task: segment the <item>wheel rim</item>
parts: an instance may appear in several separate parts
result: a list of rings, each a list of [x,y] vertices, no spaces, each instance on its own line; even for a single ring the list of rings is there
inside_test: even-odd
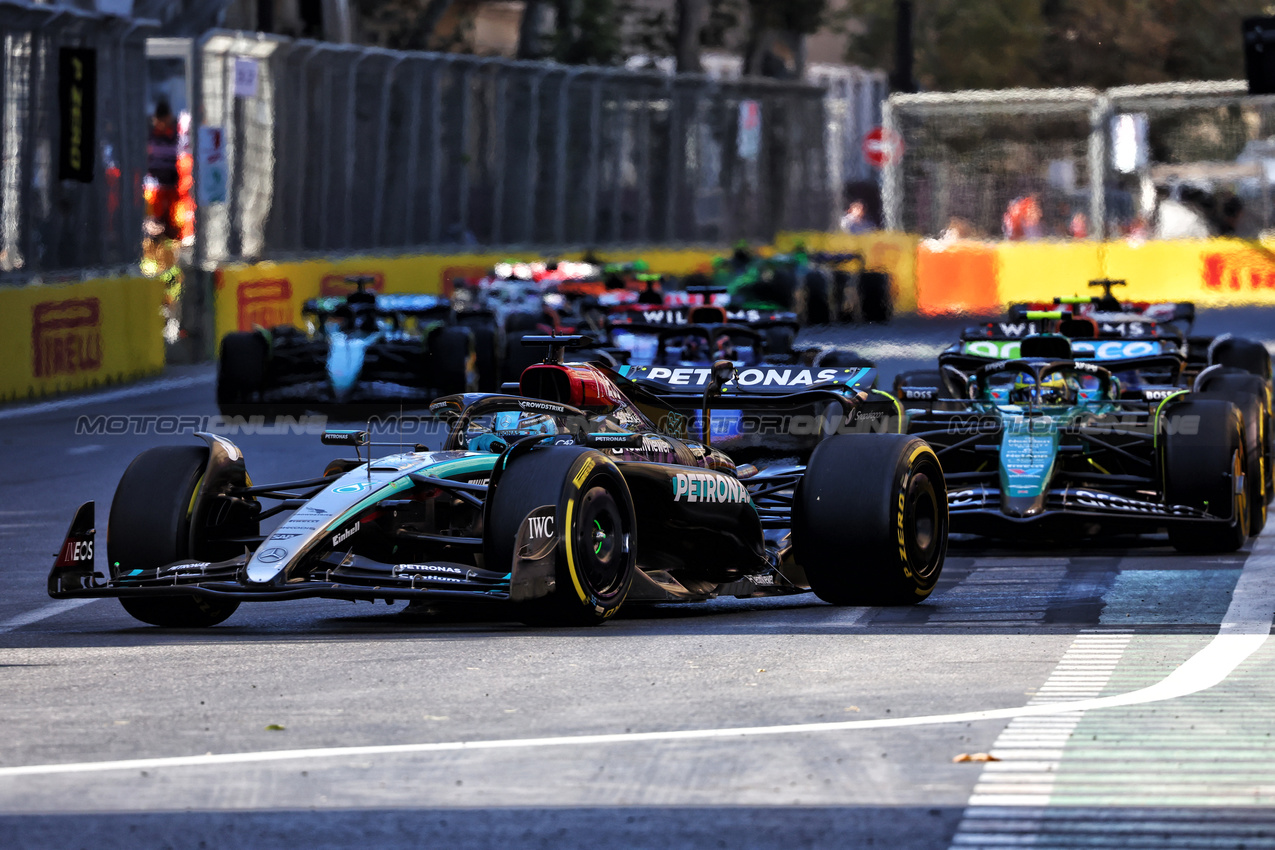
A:
[[[593,594],[604,597],[614,593],[621,587],[628,564],[627,531],[620,506],[610,491],[605,486],[595,485],[585,493],[580,502],[580,516],[573,530],[575,550],[578,556],[580,576]]]
[[[1234,516],[1237,526],[1241,528],[1247,537],[1249,528],[1248,515],[1249,508],[1247,494],[1248,486],[1246,482],[1244,486],[1231,486],[1234,493]],[[1232,468],[1232,482],[1239,482],[1245,474],[1243,453],[1238,449],[1233,453]]]
[[[921,579],[930,578],[934,572],[942,536],[942,520],[937,494],[930,478],[925,472],[918,472],[910,479],[905,497],[904,526],[907,536],[908,559],[915,574]]]

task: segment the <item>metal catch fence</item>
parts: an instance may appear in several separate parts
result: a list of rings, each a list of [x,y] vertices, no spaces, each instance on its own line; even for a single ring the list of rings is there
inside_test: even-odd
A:
[[[196,50],[195,118],[202,131],[192,135],[201,193],[207,193],[211,144],[217,144],[226,183],[199,207],[200,259],[205,262],[438,246],[592,245],[663,242],[720,242],[742,238],[767,240],[779,229],[826,228],[837,204],[830,178],[823,90],[812,86],[753,80],[734,81],[445,54],[410,53],[218,31],[203,36]]]
[[[888,227],[930,236],[954,231],[957,235],[996,238],[1096,238],[1129,235],[1158,238],[1228,234],[1254,236],[1273,225],[1271,187],[1275,180],[1275,96],[1249,96],[1244,80],[1119,87],[1100,92],[1092,89],[984,91],[890,96],[884,110],[884,125],[903,140],[903,157],[885,169],[883,191]],[[1034,207],[1024,226],[1022,201],[1029,199]]]
[[[65,6],[44,6],[0,0],[0,280],[22,280],[37,274],[59,276],[137,263],[142,234],[146,133],[144,38],[151,22],[110,17]]]

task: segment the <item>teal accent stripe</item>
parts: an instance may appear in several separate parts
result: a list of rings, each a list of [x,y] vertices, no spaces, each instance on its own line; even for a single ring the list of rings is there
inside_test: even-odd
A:
[[[368,496],[362,499],[338,517],[328,528],[336,528],[368,507],[406,489],[410,489],[414,484],[410,477],[404,476],[377,490]]]

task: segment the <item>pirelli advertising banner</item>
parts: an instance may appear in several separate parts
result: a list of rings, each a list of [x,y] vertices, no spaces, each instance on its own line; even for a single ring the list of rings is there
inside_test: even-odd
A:
[[[1202,307],[1232,307],[1252,304],[1275,305],[1275,243],[1217,237],[1211,240],[1086,242],[995,242],[923,240],[918,247],[916,291],[918,311],[927,315],[967,313],[993,315],[1015,302],[1048,301],[1055,297],[1094,294],[1087,286],[1089,280],[1109,278],[1126,280],[1128,285],[1117,293],[1120,298],[1135,301],[1191,301]]]
[[[62,47],[59,52],[58,90],[59,100],[59,179],[92,182],[94,169],[94,135],[96,115],[96,51],[90,48]]]
[[[0,402],[21,401],[59,393],[123,382],[160,371],[164,367],[163,314],[164,283],[159,279],[136,278],[103,279],[71,284],[0,288]]]

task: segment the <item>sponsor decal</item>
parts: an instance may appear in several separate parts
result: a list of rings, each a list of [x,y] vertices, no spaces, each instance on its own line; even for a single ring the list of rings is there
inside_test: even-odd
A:
[[[594,468],[596,462],[591,458],[587,458],[573,479],[573,483],[575,487],[579,488]]]
[[[519,402],[520,410],[565,414],[567,410],[564,406],[550,402],[534,400],[523,400]]]
[[[937,395],[937,388],[929,387],[914,388],[905,386],[902,390],[902,396],[904,400],[934,400]]]
[[[294,315],[292,299],[293,292],[290,280],[281,278],[241,282],[237,289],[237,299],[238,331],[251,331],[256,327],[271,328],[281,325],[289,325],[293,323]]]
[[[103,359],[103,340],[101,331],[100,302],[98,297],[42,302],[33,306],[32,321],[33,372],[37,378],[77,374],[96,370],[101,367]]]
[[[1215,292],[1229,291],[1234,292],[1253,292],[1265,290],[1275,290],[1275,266],[1267,258],[1255,251],[1244,252],[1206,253],[1202,256],[1202,280],[1205,290]]]
[[[723,504],[743,504],[751,501],[746,487],[736,479],[728,476],[704,472],[706,473],[679,473],[673,476],[674,501],[718,503]]]
[[[1132,341],[1121,340],[1103,341],[1083,341],[1077,340],[1072,342],[1072,349],[1075,356],[1092,358],[1100,360],[1114,360],[1149,356],[1159,354],[1161,349],[1156,342],[1136,340]]]
[[[726,384],[742,387],[791,387],[810,386],[840,379],[845,380],[859,372],[858,368],[833,368],[777,367],[768,369],[749,367],[738,370],[734,379]],[[634,376],[676,387],[701,388],[708,386],[711,377],[711,368],[683,368],[651,367]]]
[[[94,540],[67,540],[59,563],[91,562],[94,557]]]
[[[284,560],[288,554],[287,549],[276,547],[257,553],[256,560],[261,563],[275,563]]]
[[[366,482],[355,482],[355,483],[334,487],[331,492],[346,494],[360,492],[369,489],[370,485]]]
[[[547,516],[531,516],[527,518],[528,537],[533,540],[551,538],[555,536],[554,520],[555,516],[549,515]]]
[[[360,530],[360,524],[356,524],[347,529],[336,534],[331,539],[331,545],[335,547],[353,536]]]
[[[468,575],[468,571],[462,568],[448,565],[424,564],[401,564],[393,566],[392,572],[396,575],[407,573],[425,573],[433,576],[442,575],[451,575],[464,577]]]
[[[1166,389],[1144,389],[1142,392],[1144,399],[1148,401],[1163,400],[1181,391],[1180,389],[1174,388]]]

